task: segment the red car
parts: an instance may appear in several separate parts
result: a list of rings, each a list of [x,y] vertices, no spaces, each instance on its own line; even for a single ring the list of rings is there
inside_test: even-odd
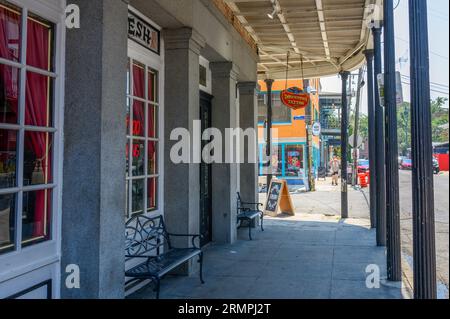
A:
[[[408,158],[404,158],[400,164],[400,169],[407,170],[411,170],[412,168],[412,160]]]

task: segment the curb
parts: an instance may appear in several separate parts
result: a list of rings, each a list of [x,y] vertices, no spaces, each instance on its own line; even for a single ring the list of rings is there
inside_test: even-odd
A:
[[[413,280],[413,272],[412,268],[409,264],[409,263],[403,254],[402,255],[402,280],[404,289],[403,290],[404,298],[407,299],[414,299]]]

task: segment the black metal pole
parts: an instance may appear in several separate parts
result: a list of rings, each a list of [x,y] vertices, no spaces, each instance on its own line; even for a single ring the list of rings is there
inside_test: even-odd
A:
[[[375,128],[376,124],[375,119],[374,92],[374,81],[373,66],[374,50],[366,50],[364,53],[366,57],[367,67],[367,83],[368,105],[368,111],[369,147],[370,179],[370,213],[371,229],[376,228],[376,199],[377,195],[376,188],[376,162],[377,158],[376,153],[376,145]]]
[[[396,75],[395,48],[394,19],[394,13],[393,0],[384,0],[384,12],[385,26],[384,37],[385,59],[385,101],[386,141],[386,201],[387,249],[387,264],[388,280],[393,281],[401,281],[402,277],[401,268],[401,253],[400,230],[399,195],[398,149],[397,122]]]
[[[270,79],[266,79],[265,81],[267,88],[267,132],[266,137],[267,135],[266,148],[266,154],[268,158],[269,156],[269,163],[267,179],[267,192],[269,192],[270,185],[272,178],[272,134],[271,136],[272,130],[272,87],[274,80]]]
[[[377,246],[381,247],[386,246],[386,202],[385,157],[384,128],[384,109],[380,102],[380,94],[377,82],[377,76],[382,73],[381,27],[379,28],[373,28],[372,31],[374,39],[374,91],[375,95],[374,99],[375,105],[375,130],[376,150],[375,175],[374,177],[377,196],[376,199],[376,232]]]
[[[341,132],[341,218],[348,218],[348,176],[347,169],[348,165],[347,158],[348,132],[348,102],[347,85],[347,81],[349,77],[350,72],[346,71],[340,73],[342,80],[342,93]]]
[[[411,80],[411,108],[412,112],[411,123],[412,130],[413,190],[413,240],[414,298],[419,299],[437,299],[436,263],[435,238],[434,193],[432,163],[432,141],[430,99],[429,59],[427,13],[427,1],[409,0],[410,27]]]

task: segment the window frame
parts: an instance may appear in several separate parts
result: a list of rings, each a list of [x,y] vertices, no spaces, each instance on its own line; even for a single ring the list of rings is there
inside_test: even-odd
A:
[[[126,205],[125,218],[128,219],[138,214],[143,214],[149,216],[163,215],[163,204],[164,196],[163,192],[164,186],[164,163],[163,159],[164,145],[164,56],[164,43],[162,37],[160,40],[161,50],[160,56],[144,48],[132,40],[128,38],[128,56],[130,63],[129,78],[130,94],[127,93],[127,103],[130,103],[130,130],[126,135],[128,147],[128,157],[129,165],[125,180],[128,184],[126,198],[127,203]],[[145,137],[140,137],[131,135],[133,122],[133,99],[140,102],[157,107],[157,120],[156,137],[148,137],[148,107],[145,107],[145,116],[146,120],[145,129]],[[133,60],[146,66],[145,79],[145,97],[148,98],[148,79],[147,72],[153,70],[157,72],[157,85],[156,92],[158,98],[156,102],[140,98],[136,98],[132,95],[133,81]],[[132,176],[132,163],[133,159],[132,155],[133,141],[145,141],[144,175]],[[137,180],[144,180],[144,208],[143,212],[132,212],[132,182]],[[156,164],[157,170],[156,174],[149,174],[148,169],[148,143],[156,142]],[[152,180],[155,177],[157,182],[156,191],[156,208],[148,211],[148,181]],[[158,26],[131,6],[129,6],[129,10],[136,14],[157,29],[160,30]]]
[[[18,132],[17,147],[17,170],[16,175],[17,183],[16,187],[1,189],[0,194],[17,194],[16,203],[16,218],[15,249],[0,255],[0,283],[22,275],[27,272],[49,266],[54,278],[52,284],[54,288],[59,287],[60,278],[58,279],[61,245],[61,200],[63,146],[62,142],[64,109],[65,40],[65,20],[64,11],[66,4],[66,0],[59,1],[47,0],[38,1],[32,0],[6,0],[11,4],[21,8],[21,18],[22,32],[20,62],[16,62],[0,58],[0,63],[20,69],[19,119],[18,124],[11,124],[1,123],[0,128]],[[23,192],[47,189],[52,190],[51,203],[51,236],[49,240],[25,247],[21,246],[22,236],[22,226],[21,219]],[[25,131],[33,131],[53,133],[52,176],[53,180],[52,184],[23,186],[23,171]],[[53,93],[51,97],[53,105],[53,122],[51,127],[25,126],[25,105],[26,75],[29,71],[53,78]],[[27,32],[26,23],[28,19],[28,11],[54,24],[53,47],[53,71],[47,71],[26,65]],[[53,289],[53,297],[57,298],[59,294],[59,289]]]

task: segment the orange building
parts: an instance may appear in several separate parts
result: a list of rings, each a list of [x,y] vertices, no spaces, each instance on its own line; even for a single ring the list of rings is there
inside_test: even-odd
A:
[[[272,90],[272,120],[273,134],[272,141],[274,149],[270,165],[268,160],[264,159],[266,148],[266,137],[265,125],[267,118],[267,87],[265,81],[259,81],[260,91],[258,98],[258,134],[260,159],[259,170],[261,176],[266,175],[270,168],[273,175],[287,180],[289,185],[303,185],[307,187],[307,178],[305,174],[307,168],[307,129],[306,125],[307,115],[307,109],[292,110],[282,103],[280,97],[280,93],[287,88],[296,87],[304,90],[304,84],[302,80],[278,80],[273,83]],[[319,94],[320,88],[320,79],[313,79],[309,81],[309,89],[311,100],[311,115],[312,123],[320,122]],[[316,175],[320,164],[320,136],[313,136],[312,140],[313,148],[313,161],[314,171]]]

